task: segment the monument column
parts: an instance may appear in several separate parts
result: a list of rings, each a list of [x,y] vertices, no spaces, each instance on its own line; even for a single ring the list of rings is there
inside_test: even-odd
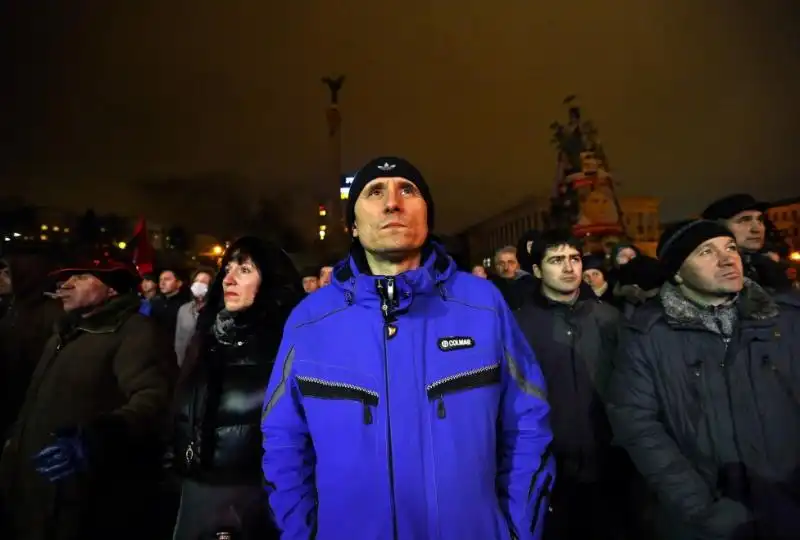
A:
[[[342,121],[339,106],[339,93],[345,79],[344,75],[322,77],[322,82],[327,86],[330,93],[330,99],[326,115],[331,156],[330,160],[331,166],[330,179],[326,180],[324,200],[330,216],[326,238],[330,239],[331,248],[347,249],[349,242],[349,234],[346,230],[344,215],[345,202],[340,199],[340,185],[343,172],[342,165],[342,142],[341,125]]]

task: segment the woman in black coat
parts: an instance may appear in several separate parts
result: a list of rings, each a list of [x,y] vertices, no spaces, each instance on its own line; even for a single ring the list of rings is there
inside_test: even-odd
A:
[[[232,244],[224,255],[220,272],[209,290],[206,305],[199,314],[196,332],[189,346],[176,393],[175,431],[173,440],[174,468],[182,478],[180,506],[173,540],[193,540],[216,537],[220,532],[228,532],[236,539],[260,539],[278,538],[271,525],[262,484],[261,462],[262,446],[260,418],[264,394],[274,362],[285,322],[291,310],[303,296],[300,277],[286,254],[278,248],[253,237],[245,237]]]

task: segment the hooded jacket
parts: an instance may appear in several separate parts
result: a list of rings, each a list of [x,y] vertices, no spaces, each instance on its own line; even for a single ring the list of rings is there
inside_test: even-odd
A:
[[[456,270],[452,259],[435,243],[428,244],[422,266],[394,277],[371,276],[359,248],[335,268],[333,284],[309,296],[296,308],[289,319],[266,396],[262,422],[264,438],[263,470],[273,512],[285,540],[375,539],[486,540],[539,539],[555,472],[549,449],[551,438],[543,377],[533,355],[498,290],[487,281]]]

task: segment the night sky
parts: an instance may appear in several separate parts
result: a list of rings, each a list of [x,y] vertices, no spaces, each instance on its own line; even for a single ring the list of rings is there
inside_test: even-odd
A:
[[[319,77],[343,72],[348,76],[341,94],[344,166],[352,169],[377,154],[405,155],[426,174],[436,198],[441,228],[449,233],[503,209],[527,195],[548,193],[555,167],[547,125],[563,116],[562,97],[574,92],[598,127],[623,194],[663,196],[665,220],[696,212],[722,192],[746,189],[761,197],[780,198],[799,194],[796,159],[800,121],[800,34],[796,32],[800,2],[789,0],[574,0],[570,2],[385,0],[300,0],[277,2],[258,0],[3,1],[0,22],[2,53],[0,172],[3,191],[51,204],[105,209],[126,213],[171,213],[180,221],[193,209],[186,201],[214,200],[215,192],[313,193],[332,180],[325,116],[328,94]],[[235,213],[230,204],[219,206],[218,213]],[[155,201],[164,187],[166,201]]]

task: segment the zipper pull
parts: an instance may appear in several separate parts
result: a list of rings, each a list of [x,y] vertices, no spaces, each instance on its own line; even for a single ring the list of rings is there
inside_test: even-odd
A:
[[[195,456],[194,446],[194,442],[191,442],[187,447],[184,455],[185,461],[187,468],[193,464]]]
[[[445,405],[443,400],[443,396],[439,396],[437,399],[437,418],[442,419],[446,418],[446,412]]]
[[[363,404],[363,421],[365,425],[371,425],[373,422],[373,416],[369,404],[365,401]]]
[[[395,292],[395,282],[393,277],[389,277],[387,280],[387,285],[386,289],[387,293],[387,297],[390,304],[393,304],[394,300]]]

